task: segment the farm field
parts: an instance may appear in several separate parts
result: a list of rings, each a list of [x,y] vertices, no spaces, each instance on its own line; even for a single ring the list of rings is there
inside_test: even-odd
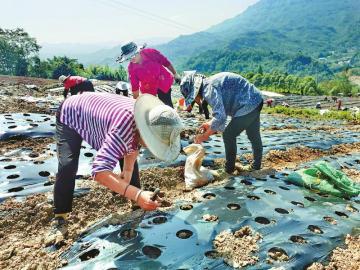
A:
[[[181,154],[178,159],[170,164],[165,164],[156,159],[146,150],[141,151],[139,160],[141,180],[144,189],[153,191],[157,187],[161,189],[162,205],[157,212],[142,213],[141,209],[134,210],[130,201],[109,191],[92,180],[90,176],[91,162],[97,152],[84,143],[82,148],[75,192],[74,207],[70,220],[70,236],[59,245],[48,245],[44,236],[49,229],[52,216],[52,193],[57,167],[54,113],[63,99],[57,81],[22,77],[0,76],[0,246],[0,269],[7,269],[114,269],[228,269],[244,267],[251,269],[357,269],[359,262],[360,197],[345,199],[326,194],[320,194],[287,182],[287,176],[295,170],[309,167],[318,161],[326,161],[349,176],[354,181],[360,184],[360,124],[337,119],[305,119],[276,114],[262,114],[261,125],[264,155],[262,169],[251,173],[239,172],[235,175],[224,177],[220,176],[207,186],[192,190],[185,189],[184,174],[185,154]],[[224,164],[224,147],[220,134],[203,144],[207,154],[202,165],[217,170]],[[197,127],[205,120],[197,114],[195,108],[192,114],[180,112],[186,128],[182,134],[182,147],[189,145]],[[315,107],[316,101],[325,97],[285,97],[280,98],[291,106],[303,108]],[[247,164],[252,160],[251,147],[245,133],[238,140],[238,161]],[[95,87],[97,92],[114,92],[114,83],[97,81]],[[344,106],[360,108],[360,97],[343,98]],[[334,104],[322,101],[326,108],[333,108]],[[179,94],[174,90],[174,96],[179,98]]]

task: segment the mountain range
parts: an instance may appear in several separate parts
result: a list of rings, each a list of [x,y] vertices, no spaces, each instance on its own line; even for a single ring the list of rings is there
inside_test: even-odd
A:
[[[212,73],[220,71],[255,72],[261,67],[264,72],[279,71],[301,75],[318,74],[323,77],[328,77],[347,67],[360,67],[360,0],[260,0],[242,13],[204,31],[188,35],[184,35],[160,45],[153,46],[166,55],[179,70],[194,69],[207,73]],[[86,65],[97,64],[115,66],[114,58],[120,53],[120,45],[87,54],[78,55],[78,60]],[[206,16],[206,8],[199,17]]]

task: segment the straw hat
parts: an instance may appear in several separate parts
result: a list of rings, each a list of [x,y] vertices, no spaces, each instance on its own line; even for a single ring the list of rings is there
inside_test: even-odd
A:
[[[174,109],[166,105],[155,96],[148,94],[143,94],[136,100],[135,107],[135,121],[141,137],[152,154],[161,160],[166,161],[171,161],[176,159],[180,152],[180,134],[184,127],[178,114]]]
[[[135,42],[128,42],[121,47],[121,55],[115,60],[120,63],[129,60],[142,49],[146,47],[146,43],[145,42],[142,46],[138,46]]]
[[[65,76],[66,75],[61,75],[59,78],[59,82],[62,83],[64,83],[70,76],[71,75]]]

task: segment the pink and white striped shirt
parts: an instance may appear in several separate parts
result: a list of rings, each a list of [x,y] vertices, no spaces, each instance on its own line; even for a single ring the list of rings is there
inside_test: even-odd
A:
[[[64,101],[61,109],[60,122],[75,130],[88,144],[98,151],[96,156],[92,165],[92,175],[98,172],[107,170],[112,171],[115,167],[119,159],[123,158],[127,154],[137,150],[137,144],[135,140],[135,134],[136,126],[134,118],[134,99],[118,95],[106,93],[95,93],[85,92],[81,95],[71,96]]]

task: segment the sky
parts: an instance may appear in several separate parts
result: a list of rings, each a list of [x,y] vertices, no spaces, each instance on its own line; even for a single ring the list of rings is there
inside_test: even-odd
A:
[[[63,0],[59,1],[49,0],[0,0],[0,27],[10,29],[19,27],[23,28],[40,43],[119,43],[130,40],[136,40],[150,38],[174,38],[180,35],[193,33],[204,30],[229,18],[236,16],[242,12],[249,6],[257,2],[259,0]]]

